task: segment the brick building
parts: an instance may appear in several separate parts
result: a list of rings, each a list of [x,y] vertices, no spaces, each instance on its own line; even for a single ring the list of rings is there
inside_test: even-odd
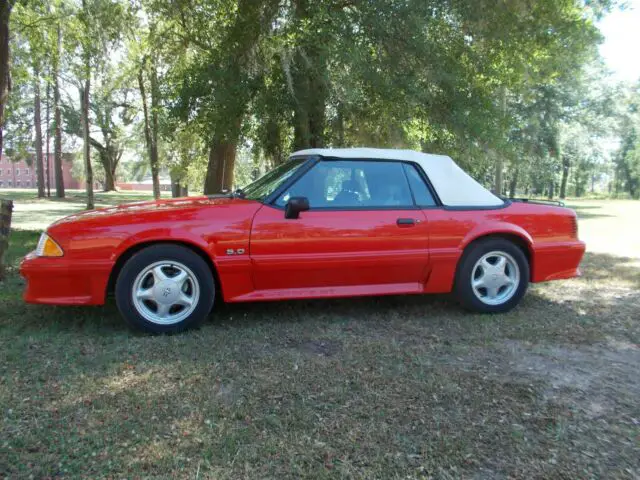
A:
[[[7,157],[3,155],[0,159],[0,189],[11,188],[18,188],[37,189],[37,175],[34,161],[32,165],[28,165],[26,161],[13,162]],[[63,182],[66,189],[78,189],[83,188],[83,183],[72,175],[72,154],[62,154],[62,166]],[[49,154],[49,177],[51,190],[55,190],[54,154]],[[46,178],[46,155],[43,155],[44,174]]]

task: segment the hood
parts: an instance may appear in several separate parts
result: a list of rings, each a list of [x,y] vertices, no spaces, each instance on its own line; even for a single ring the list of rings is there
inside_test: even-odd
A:
[[[161,200],[146,201],[124,204],[76,213],[58,220],[51,225],[52,227],[68,223],[75,223],[99,219],[117,218],[134,214],[141,214],[161,211],[182,210],[207,206],[222,205],[231,204],[237,202],[246,202],[246,200],[239,199],[226,195],[213,196],[189,197]]]

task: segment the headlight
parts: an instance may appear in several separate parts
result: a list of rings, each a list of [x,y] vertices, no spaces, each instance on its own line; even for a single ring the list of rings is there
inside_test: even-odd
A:
[[[60,246],[50,237],[46,233],[42,233],[37,246],[36,251],[36,255],[40,257],[62,257],[64,253]]]

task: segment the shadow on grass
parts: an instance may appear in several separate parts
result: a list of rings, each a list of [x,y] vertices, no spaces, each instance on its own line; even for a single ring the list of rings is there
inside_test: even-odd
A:
[[[602,213],[596,213],[603,208],[601,206],[591,205],[566,205],[566,207],[575,210],[577,215],[579,219],[589,219],[600,218],[615,217],[615,215],[606,214]]]
[[[208,335],[221,330],[243,336],[247,330],[278,324],[283,330],[294,324],[316,332],[333,326],[349,328],[363,335],[395,335],[393,329],[401,325],[400,331],[412,331],[402,340],[419,342],[438,331],[455,338],[462,336],[468,341],[481,344],[492,341],[495,336],[531,341],[561,341],[565,343],[590,343],[602,341],[603,332],[620,334],[621,324],[610,321],[617,315],[638,319],[640,290],[640,269],[633,259],[605,254],[587,253],[582,266],[583,278],[566,281],[534,285],[517,308],[505,315],[482,315],[465,312],[450,295],[391,296],[233,304],[218,303],[210,319],[203,324],[201,331]],[[114,334],[118,336],[131,334],[118,312],[112,297],[104,307],[59,307],[24,305],[19,296],[22,283],[15,268],[4,297],[7,314],[15,313],[17,322],[12,326],[20,332],[80,328],[90,335],[92,330],[101,335]],[[34,246],[38,236],[31,232],[19,232],[19,238],[26,252]],[[629,338],[639,340],[639,326],[632,320],[624,323]],[[616,329],[608,331],[615,324]]]
[[[615,279],[625,281],[635,285],[636,289],[640,289],[640,260],[627,257],[616,256],[609,254],[587,252],[583,263],[586,277],[589,281],[605,281]]]
[[[596,344],[611,334],[624,339],[637,334],[637,288],[640,272],[628,258],[588,253],[583,264],[584,278],[533,287],[520,307],[506,315],[486,316],[465,313],[448,296],[411,296],[221,305],[201,329],[179,335],[155,337],[131,332],[120,318],[112,301],[105,307],[69,308],[24,305],[19,297],[22,283],[14,270],[0,291],[0,385],[0,409],[5,415],[0,431],[7,447],[0,457],[0,476],[87,476],[211,478],[325,478],[329,477],[390,478],[454,471],[456,477],[577,478],[587,470],[595,476],[616,477],[637,465],[628,418],[637,418],[637,405],[616,397],[615,415],[591,419],[563,404],[545,399],[546,383],[513,370],[510,375],[496,376],[496,372],[508,369],[513,357],[491,353],[494,347],[514,340],[533,345]],[[36,243],[37,232],[17,232],[9,255],[13,264]],[[553,462],[540,461],[553,451]]]

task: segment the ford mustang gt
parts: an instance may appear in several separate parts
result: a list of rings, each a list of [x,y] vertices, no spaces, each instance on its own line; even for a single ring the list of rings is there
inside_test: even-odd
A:
[[[475,312],[503,313],[518,305],[530,283],[576,277],[586,245],[579,240],[575,211],[560,206],[504,199],[492,194],[463,171],[449,157],[404,150],[360,149],[312,149],[296,152],[286,161],[247,187],[228,194],[137,203],[79,213],[57,221],[42,234],[36,250],[27,255],[20,266],[26,282],[24,298],[29,303],[64,305],[100,305],[113,293],[122,316],[134,326],[152,332],[174,332],[195,326],[209,314],[217,298],[232,302],[453,292],[463,306]]]

